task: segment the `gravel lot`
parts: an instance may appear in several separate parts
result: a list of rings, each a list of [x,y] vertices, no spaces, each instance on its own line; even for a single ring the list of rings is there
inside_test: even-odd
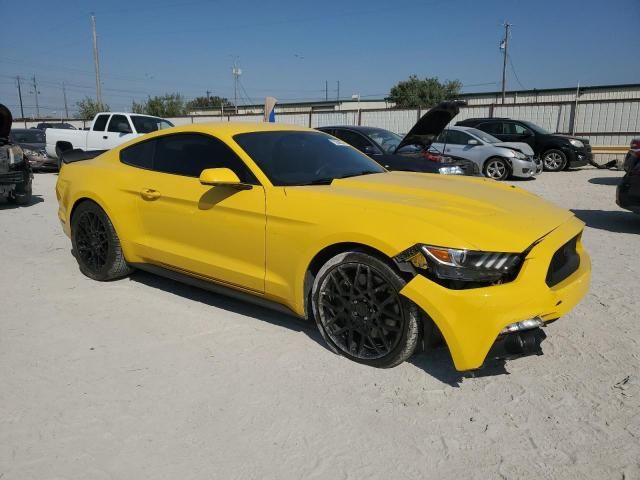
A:
[[[574,211],[588,225],[583,238],[594,260],[591,292],[573,312],[548,328],[543,356],[492,363],[473,377],[455,372],[445,348],[415,356],[411,361],[389,371],[367,368],[338,357],[324,348],[316,328],[304,322],[144,273],[104,285],[81,275],[56,217],[55,174],[38,174],[34,182],[35,204],[20,209],[0,204],[0,236],[3,254],[0,289],[0,479],[286,479],[433,478],[640,479],[640,218],[615,206],[615,185],[623,173],[591,169],[551,174],[517,184]]]

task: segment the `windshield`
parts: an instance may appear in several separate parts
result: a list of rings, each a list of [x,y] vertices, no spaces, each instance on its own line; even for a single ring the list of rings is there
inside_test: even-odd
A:
[[[375,142],[387,153],[393,153],[402,140],[402,137],[394,133],[387,130],[381,129],[368,129],[363,132]]]
[[[9,134],[12,142],[17,143],[45,143],[45,136],[43,132],[39,130],[35,130],[13,131]]]
[[[329,184],[335,179],[374,173],[383,173],[384,169],[368,157],[348,145],[344,142],[321,132],[291,131],[266,131],[240,134],[233,137],[236,142],[255,162],[275,186],[288,186],[322,184]]]
[[[468,128],[470,129],[466,129],[466,132],[471,134],[478,138],[486,143],[499,143],[502,141],[497,138],[485,132],[478,129],[472,128]]]
[[[533,123],[527,121],[523,121],[524,124],[536,133],[546,135],[550,135],[551,133],[543,128]]]
[[[135,129],[138,133],[147,133],[172,127],[175,126],[170,122],[160,118],[143,116],[131,115],[131,118],[133,122]]]

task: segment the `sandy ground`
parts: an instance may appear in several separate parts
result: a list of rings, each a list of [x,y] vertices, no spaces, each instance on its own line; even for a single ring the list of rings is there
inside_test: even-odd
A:
[[[588,224],[584,238],[593,258],[593,281],[590,294],[575,311],[548,328],[543,356],[493,363],[473,377],[459,375],[453,368],[446,349],[421,354],[393,370],[377,370],[352,363],[327,351],[313,325],[144,273],[105,285],[88,280],[79,272],[56,217],[55,174],[37,174],[34,187],[36,203],[19,209],[0,204],[1,275],[0,280],[0,479],[290,479],[433,478],[640,479],[640,217],[620,210],[614,203],[615,184],[622,173],[587,169],[549,175],[517,183],[573,211]]]

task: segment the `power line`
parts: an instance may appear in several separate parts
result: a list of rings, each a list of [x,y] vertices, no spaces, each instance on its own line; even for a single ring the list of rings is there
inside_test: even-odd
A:
[[[516,80],[520,86],[523,90],[526,90],[526,88],[519,79],[518,75],[517,74],[510,55],[508,55],[508,59],[512,73],[513,73]]]

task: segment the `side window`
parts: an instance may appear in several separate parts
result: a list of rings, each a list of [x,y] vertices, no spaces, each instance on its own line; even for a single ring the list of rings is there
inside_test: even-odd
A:
[[[196,134],[176,134],[157,138],[154,156],[153,169],[161,172],[185,176],[198,177],[203,170],[210,168],[230,168],[243,183],[258,184],[257,180],[249,169],[230,147],[220,140],[206,135]]]
[[[146,169],[152,169],[153,165],[153,156],[156,142],[155,138],[147,141],[141,142],[124,149],[120,153],[120,160],[124,163],[133,166]]]
[[[471,137],[465,133],[460,131],[454,130],[449,130],[447,134],[447,143],[451,144],[462,145],[466,145]]]
[[[365,151],[365,147],[372,147],[372,144],[363,136],[355,132],[350,131],[346,130],[336,129],[335,132],[335,136],[342,140],[361,151]]]
[[[523,126],[515,123],[510,122],[506,122],[504,125],[504,133],[512,135],[519,135],[523,136],[529,134],[529,130]]]
[[[104,131],[109,117],[109,114],[102,114],[97,116],[94,122],[93,129],[95,131]]]
[[[502,123],[498,122],[486,122],[488,123],[483,123],[477,127],[479,129],[483,131],[492,135],[499,135],[503,133]]]
[[[131,127],[128,120],[126,116],[122,115],[112,115],[111,119],[109,123],[108,130],[109,132],[126,133],[131,133],[132,131]]]

